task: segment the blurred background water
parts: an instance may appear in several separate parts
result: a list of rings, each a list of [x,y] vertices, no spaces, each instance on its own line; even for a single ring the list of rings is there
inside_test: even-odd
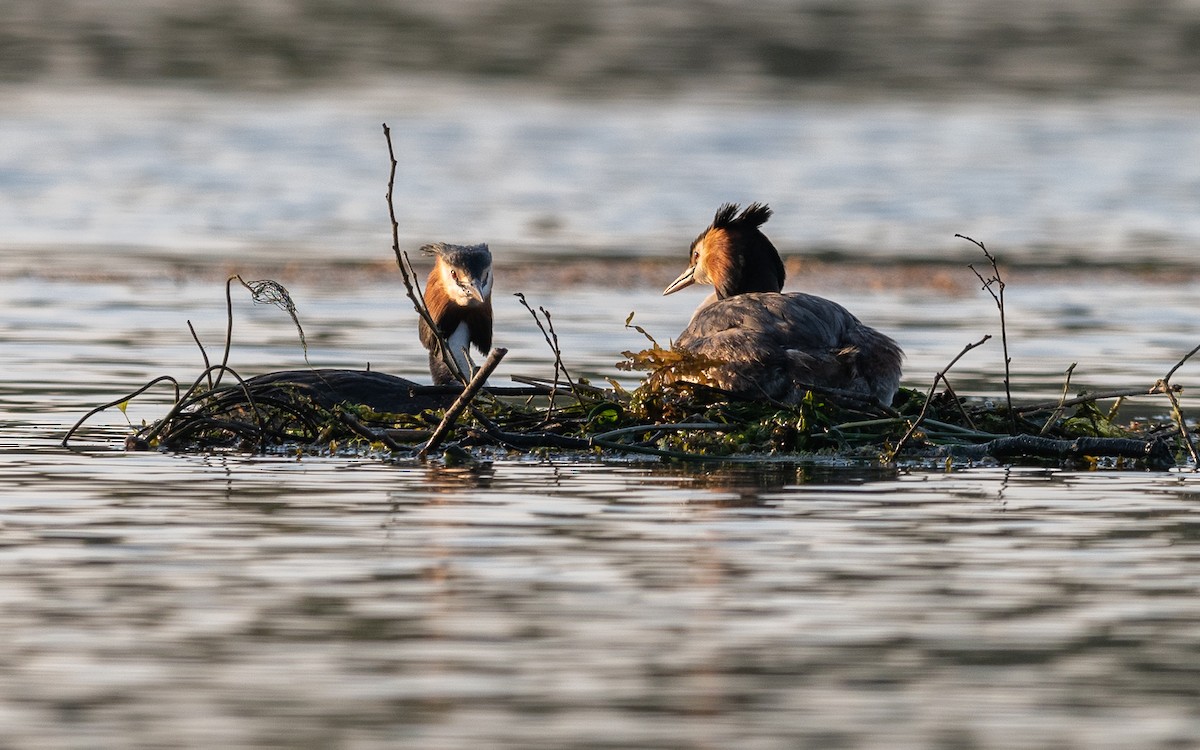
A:
[[[633,2],[317,0],[236,1],[0,0],[0,642],[0,744],[5,747],[1176,748],[1200,746],[1198,481],[1192,472],[1106,473],[977,467],[932,474],[817,460],[748,469],[501,456],[464,470],[360,457],[123,454],[127,426],[162,416],[171,394],[158,390],[93,420],[68,452],[57,443],[83,412],[165,373],[190,381],[202,365],[188,321],[212,353],[225,337],[224,280],[231,272],[283,281],[297,300],[313,366],[372,367],[423,380],[424,359],[392,260],[385,194],[388,160],[380,123],[391,125],[400,163],[396,191],[402,244],[489,241],[498,260],[497,341],[512,350],[496,377],[551,374],[552,358],[514,291],[551,310],[573,374],[634,382],[612,364],[645,341],[622,326],[628,313],[664,341],[683,327],[702,294],[659,297],[719,203],[765,201],[777,210],[766,231],[789,259],[789,287],[833,296],[906,347],[906,385],[922,388],[965,344],[997,331],[996,310],[968,268],[981,254],[955,232],[986,241],[1006,271],[1014,386],[1021,398],[1056,398],[1072,361],[1076,387],[1149,386],[1199,341],[1200,5],[1185,0]],[[304,365],[293,325],[282,313],[235,296],[233,365],[247,374]],[[1003,360],[996,339],[954,368],[959,392],[999,396]],[[1146,399],[1122,412],[1162,418],[1166,404]]]
[[[1189,2],[844,2],[686,3],[426,2],[93,2],[6,0],[0,4],[0,140],[0,246],[168,246],[193,253],[379,255],[381,186],[387,165],[378,125],[386,120],[396,132],[405,239],[486,239],[503,252],[678,253],[722,201],[767,201],[778,211],[769,229],[786,251],[943,258],[970,254],[952,235],[958,231],[992,242],[1010,260],[1192,263],[1200,233],[1200,139],[1193,124],[1200,85],[1200,8]]]

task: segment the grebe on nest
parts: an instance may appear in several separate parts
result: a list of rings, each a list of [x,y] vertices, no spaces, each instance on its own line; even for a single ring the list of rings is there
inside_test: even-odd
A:
[[[798,292],[784,293],[785,267],[775,247],[759,229],[771,215],[770,207],[754,202],[739,214],[737,204],[722,204],[711,223],[692,244],[689,267],[662,292],[665,296],[698,282],[714,285],[716,291],[702,303],[674,345],[723,363],[706,373],[719,388],[751,396],[757,395],[795,403],[805,395],[805,384],[841,389],[868,395],[889,406],[898,388],[903,354],[894,340],[863,324],[843,306],[826,299]]]
[[[423,297],[430,315],[450,350],[450,354],[463,375],[469,379],[473,373],[467,350],[472,343],[481,353],[487,354],[492,344],[493,319],[491,294],[493,285],[492,257],[487,244],[465,246],[437,243],[421,247],[422,252],[436,257],[435,264],[428,277]],[[422,317],[419,326],[420,341],[429,352],[429,367],[433,382],[438,385],[458,382],[445,361],[433,332]]]
[[[347,403],[365,405],[381,413],[416,413],[429,409],[445,409],[458,397],[452,389],[431,388],[407,379],[371,370],[311,369],[270,372],[246,380],[243,388],[230,390],[224,401],[230,410],[242,404],[253,411],[253,399],[272,403],[297,404],[300,409],[316,404],[328,409]],[[492,335],[491,294],[493,283],[491,254],[486,244],[462,246],[439,243],[422,247],[425,253],[437,256],[424,291],[424,300],[432,318],[449,346],[451,356],[468,379],[473,373],[465,350],[473,343],[482,353],[490,350]],[[429,352],[429,368],[435,386],[456,384],[457,380],[442,357],[436,337],[422,318],[419,338]]]

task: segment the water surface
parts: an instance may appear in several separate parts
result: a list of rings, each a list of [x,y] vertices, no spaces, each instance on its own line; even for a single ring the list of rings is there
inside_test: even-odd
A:
[[[1037,104],[1011,111],[989,102],[714,106],[686,99],[626,106],[541,99],[517,104],[494,92],[396,89],[337,97],[228,98],[156,91],[9,92],[0,134],[0,314],[0,720],[11,747],[680,748],[1179,748],[1200,744],[1200,518],[1192,472],[1089,472],[980,466],[927,472],[825,461],[752,468],[491,455],[467,470],[370,456],[127,455],[120,446],[131,425],[162,416],[171,398],[166,385],[90,421],[66,451],[58,440],[85,411],[167,373],[189,383],[203,366],[188,320],[214,359],[225,339],[225,275],[271,276],[287,285],[297,303],[312,366],[371,367],[423,380],[424,357],[391,260],[383,196],[386,167],[379,121],[391,121],[404,161],[398,195],[406,249],[434,239],[490,241],[499,259],[496,342],[511,349],[496,377],[551,374],[553,358],[515,292],[550,310],[572,375],[635,382],[613,364],[645,340],[622,326],[628,313],[664,342],[683,327],[702,293],[660,296],[692,238],[722,200],[769,200],[779,211],[767,228],[794,265],[789,287],[827,294],[897,338],[907,351],[905,385],[922,388],[969,342],[995,335],[951,372],[959,392],[1003,398],[997,310],[964,264],[980,258],[954,231],[983,238],[1003,259],[1014,389],[1020,399],[1055,399],[1073,362],[1073,388],[1149,387],[1199,341],[1194,208],[1199,181],[1195,119],[1176,102]],[[305,364],[292,321],[235,289],[232,365],[246,375]],[[1167,404],[1143,398],[1121,413],[1163,418]],[[1191,418],[1196,362],[1176,373]]]

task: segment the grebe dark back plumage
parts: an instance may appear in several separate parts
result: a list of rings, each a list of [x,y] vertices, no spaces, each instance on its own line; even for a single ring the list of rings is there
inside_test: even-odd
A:
[[[435,264],[428,277],[423,297],[431,317],[449,348],[454,361],[464,376],[470,379],[472,372],[467,350],[472,344],[483,354],[491,349],[493,325],[492,298],[493,277],[491,252],[486,244],[466,246],[437,243],[421,247],[423,253],[435,256]],[[429,353],[429,367],[434,384],[446,384],[458,381],[444,360],[436,336],[422,318],[419,325],[420,340]]]
[[[803,293],[782,293],[786,270],[776,249],[759,228],[772,215],[768,206],[754,203],[739,214],[737,204],[724,204],[717,212],[711,225],[692,242],[689,267],[662,292],[667,295],[696,283],[713,284],[715,291],[698,309],[674,345],[723,363],[707,373],[717,386],[730,391],[793,402],[803,397],[805,383],[862,393],[889,405],[898,389],[903,353],[892,339],[863,324],[845,308],[833,301]]]

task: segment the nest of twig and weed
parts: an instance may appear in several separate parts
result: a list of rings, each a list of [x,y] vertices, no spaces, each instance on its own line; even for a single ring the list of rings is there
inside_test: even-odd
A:
[[[617,368],[646,374],[640,386],[629,391],[612,380],[605,388],[569,377],[548,312],[527,306],[554,352],[555,370],[553,378],[515,378],[521,385],[507,388],[421,385],[380,372],[306,369],[245,378],[227,364],[229,341],[221,364],[207,365],[186,388],[166,375],[86,415],[68,434],[65,444],[85,420],[101,410],[121,405],[156,385],[170,382],[176,393],[173,406],[161,420],[134,430],[127,443],[132,448],[190,451],[257,451],[285,449],[307,453],[423,455],[450,441],[464,449],[489,447],[529,454],[647,455],[680,460],[769,460],[826,457],[876,461],[974,460],[990,456],[999,460],[1165,467],[1187,459],[1188,437],[1183,421],[1121,423],[1119,406],[1129,397],[1178,394],[1166,378],[1151,386],[1068,397],[1068,380],[1059,401],[1013,406],[958,395],[950,384],[949,369],[987,337],[969,346],[936,376],[928,392],[903,387],[890,407],[853,393],[812,385],[795,404],[716,389],[704,376],[710,363],[689,352],[661,347],[651,339],[648,349],[628,352]],[[468,396],[457,413],[450,415],[464,393]]]
[[[231,287],[235,280],[251,292],[254,302],[277,305],[293,318],[307,360],[303,330],[287,289],[270,280],[247,282],[235,276],[226,283],[227,330],[221,363],[213,365],[193,329],[205,365],[186,390],[171,376],[158,377],[137,391],[91,410],[66,434],[64,445],[93,414],[123,404],[162,382],[174,385],[175,403],[162,419],[133,431],[126,444],[131,448],[190,451],[287,449],[303,452],[346,452],[425,457],[433,450],[451,443],[453,456],[466,455],[457,450],[484,447],[530,454],[643,455],[681,461],[756,461],[834,456],[849,459],[938,465],[989,458],[1005,462],[1169,468],[1183,463],[1200,464],[1171,376],[1200,349],[1196,347],[1153,385],[1069,396],[1074,364],[1067,369],[1061,397],[1056,402],[1015,405],[1010,387],[1003,279],[995,258],[981,242],[965,238],[979,247],[990,265],[990,275],[971,269],[998,306],[1005,363],[1005,402],[959,396],[948,375],[958,361],[992,337],[968,344],[937,374],[926,392],[904,387],[890,406],[854,393],[810,384],[796,402],[782,403],[754,393],[732,393],[718,389],[705,373],[716,363],[691,352],[662,346],[630,316],[625,324],[647,337],[649,348],[627,352],[618,369],[645,373],[641,385],[629,391],[612,379],[605,388],[570,376],[549,311],[515,295],[532,316],[554,357],[552,378],[516,378],[518,387],[484,387],[484,382],[507,351],[496,348],[470,380],[460,372],[461,386],[425,386],[379,372],[306,369],[245,378],[228,365],[233,326]],[[408,257],[400,248],[392,195],[397,164],[385,124],[391,166],[387,195],[394,251],[408,297],[435,333]],[[1120,408],[1126,399],[1141,396],[1167,397],[1171,416],[1154,423],[1120,421]]]

